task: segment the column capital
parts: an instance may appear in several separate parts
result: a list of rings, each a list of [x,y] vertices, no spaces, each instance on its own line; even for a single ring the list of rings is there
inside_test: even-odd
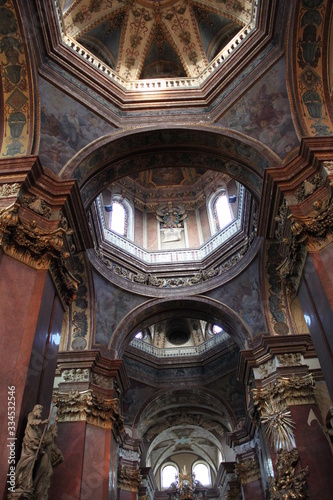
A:
[[[118,488],[126,491],[137,492],[139,488],[141,481],[142,477],[140,473],[140,470],[136,469],[131,469],[123,465],[118,468]]]
[[[277,377],[274,382],[269,383],[257,388],[253,388],[252,391],[254,403],[261,411],[265,411],[266,405],[267,403],[272,401],[277,404],[284,403],[289,406],[308,404],[316,404],[314,392],[315,383],[311,374],[307,374],[303,376]]]
[[[259,462],[256,456],[242,460],[238,463],[235,464],[235,471],[236,475],[240,478],[242,484],[246,484],[251,483],[256,480],[261,479],[261,474]]]
[[[64,181],[60,180],[50,171],[42,166],[36,156],[12,160],[0,160],[0,245],[4,253],[35,269],[49,270],[64,306],[75,300],[78,287],[78,282],[73,273],[73,267],[72,254],[83,251],[91,246],[91,239],[76,180]]]
[[[78,391],[74,389],[68,392],[62,392],[58,391],[54,393],[54,402],[58,409],[57,416],[59,422],[85,421],[90,424],[94,425],[98,427],[113,429],[117,437],[124,431],[124,421],[119,412],[119,400],[116,398],[111,399],[102,394],[98,394],[90,389],[85,391]]]

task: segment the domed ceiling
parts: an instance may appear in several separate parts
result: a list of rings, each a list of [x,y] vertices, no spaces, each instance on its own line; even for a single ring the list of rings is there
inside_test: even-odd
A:
[[[250,23],[253,18],[252,0],[63,0],[62,5],[64,34],[82,45],[97,58],[115,71],[126,81],[155,78],[198,77],[235,36],[241,30]]]

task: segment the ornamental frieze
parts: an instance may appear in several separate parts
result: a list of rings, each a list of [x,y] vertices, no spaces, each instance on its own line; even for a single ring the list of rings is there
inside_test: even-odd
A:
[[[262,379],[266,378],[272,373],[276,370],[276,364],[274,359],[273,359],[271,360],[270,360],[264,364],[263,364],[258,367],[258,372],[260,376]]]
[[[62,371],[62,378],[63,378],[65,382],[82,382],[89,381],[89,369],[85,368],[84,369],[78,368],[75,368],[71,369],[66,369]]]
[[[301,353],[284,353],[286,354],[281,354],[276,356],[277,361],[279,366],[284,366],[282,367],[290,366],[294,366],[301,365],[302,363],[302,357]]]
[[[0,185],[0,198],[15,197],[17,196],[20,188],[20,184],[18,183],[7,183]]]

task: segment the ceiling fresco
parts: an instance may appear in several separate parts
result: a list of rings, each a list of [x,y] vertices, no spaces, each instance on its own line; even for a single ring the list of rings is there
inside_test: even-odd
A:
[[[198,77],[209,63],[252,18],[252,0],[237,1],[231,0],[78,0],[70,2],[64,2],[63,9],[64,29],[66,36],[76,40],[105,64],[117,71],[120,76],[126,80],[168,77]]]

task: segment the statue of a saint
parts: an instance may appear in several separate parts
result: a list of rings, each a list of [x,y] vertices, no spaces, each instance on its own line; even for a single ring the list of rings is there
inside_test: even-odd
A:
[[[42,426],[48,422],[48,420],[42,420],[41,418],[43,407],[40,405],[35,405],[32,411],[28,415],[24,438],[23,439],[21,455],[16,467],[15,476],[15,493],[10,493],[8,496],[9,499],[26,498],[32,497],[33,489],[33,472],[42,437],[43,430]]]
[[[34,500],[47,500],[53,468],[64,460],[62,453],[53,441],[57,435],[57,424],[53,423],[49,428],[45,434],[41,445],[39,458],[36,464],[36,470],[33,484],[34,494]]]

